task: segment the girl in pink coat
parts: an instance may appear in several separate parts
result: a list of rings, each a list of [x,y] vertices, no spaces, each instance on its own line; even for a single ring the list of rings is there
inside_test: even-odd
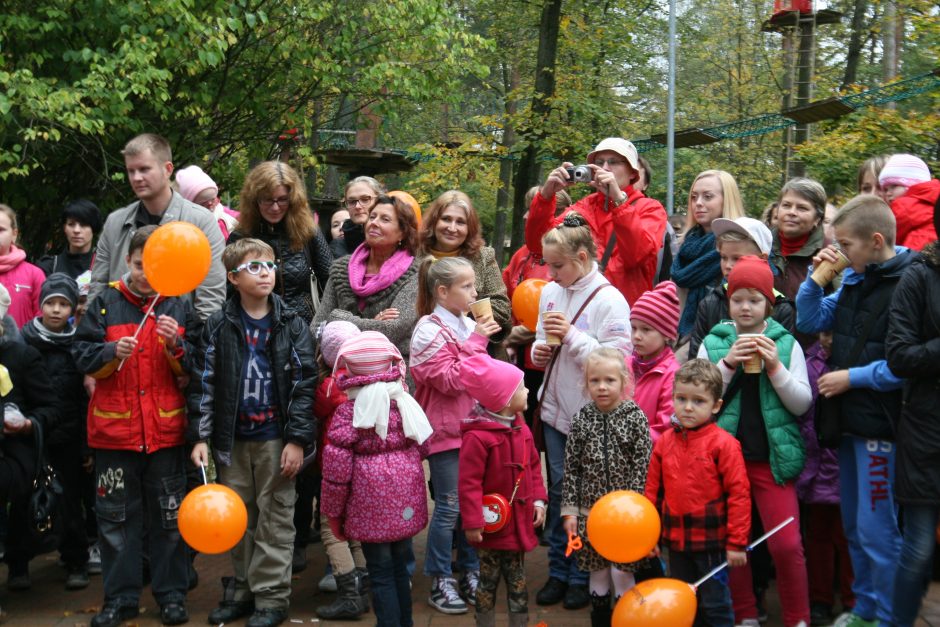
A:
[[[19,328],[40,314],[39,300],[41,287],[45,279],[45,275],[41,269],[26,261],[26,252],[15,244],[18,234],[17,216],[14,210],[6,205],[0,203],[0,284],[7,288],[12,301],[8,312]]]
[[[421,315],[412,337],[409,363],[415,384],[415,398],[426,413],[434,431],[427,444],[429,467],[435,506],[428,533],[424,572],[432,581],[428,604],[444,614],[466,613],[476,596],[479,566],[476,553],[460,533],[457,538],[457,568],[463,572],[459,586],[452,573],[451,556],[460,512],[457,498],[458,460],[461,443],[461,421],[468,416],[476,401],[467,392],[460,376],[462,365],[470,356],[486,354],[489,337],[501,329],[492,316],[482,317],[475,322],[466,315],[477,296],[474,271],[470,261],[460,257],[444,257],[436,261],[427,256],[420,267],[417,312]]]
[[[337,356],[334,370],[345,367],[348,374],[340,376],[336,384],[350,399],[338,407],[333,416],[324,453],[321,510],[328,518],[329,526],[338,540],[359,540],[365,557],[372,586],[373,605],[379,627],[413,626],[409,575],[405,566],[410,555],[412,538],[427,524],[428,514],[424,477],[419,446],[431,435],[431,428],[423,411],[403,387],[405,367],[398,349],[381,332],[366,331],[344,342]]]
[[[654,445],[663,432],[671,428],[671,419],[674,412],[672,396],[674,376],[680,365],[676,360],[671,345],[678,337],[679,303],[676,284],[671,281],[666,281],[659,284],[653,289],[642,294],[631,309],[630,317],[634,350],[632,358],[632,369],[635,385],[633,400],[642,410],[650,423],[650,432]]]

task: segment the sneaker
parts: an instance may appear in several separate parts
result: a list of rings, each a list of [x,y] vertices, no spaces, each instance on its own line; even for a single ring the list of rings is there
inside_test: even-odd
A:
[[[825,603],[811,602],[810,625],[813,627],[821,627],[831,625],[833,619],[831,606]]]
[[[338,586],[334,576],[331,571],[325,575],[318,583],[318,588],[320,592],[329,593],[337,592]]]
[[[171,602],[161,606],[160,611],[161,621],[163,625],[178,625],[183,624],[189,621],[189,616],[185,606],[182,602]]]
[[[844,612],[833,622],[833,627],[877,627],[879,623],[875,620],[867,620],[851,612]]]
[[[122,606],[111,603],[104,606],[101,611],[92,618],[91,623],[91,627],[120,627],[127,620],[139,616],[139,608],[135,606]]]
[[[84,567],[79,567],[75,568],[70,568],[66,577],[65,588],[68,590],[78,590],[86,588],[90,582],[88,574]]]
[[[477,590],[479,582],[479,571],[473,570],[464,573],[459,582],[460,592],[461,595],[468,604],[475,606]]]
[[[11,568],[8,574],[7,585],[7,589],[11,591],[25,591],[31,589],[31,579],[27,569]]]
[[[91,575],[100,575],[102,572],[100,545],[96,542],[90,546],[88,550],[89,558],[87,565],[87,572]]]
[[[468,606],[460,596],[457,589],[457,581],[452,577],[434,577],[432,581],[432,587],[428,600],[428,604],[444,614],[462,614],[468,612]]]
[[[559,603],[564,599],[568,587],[568,583],[554,577],[549,577],[547,582],[538,592],[536,598],[536,603],[543,606],[552,605]]]

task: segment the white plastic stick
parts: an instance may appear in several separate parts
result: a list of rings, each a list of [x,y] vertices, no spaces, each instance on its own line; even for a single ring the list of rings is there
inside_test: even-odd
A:
[[[776,533],[784,527],[795,520],[795,517],[791,516],[763,535],[746,547],[746,551],[750,551],[757,546]],[[717,566],[692,585],[696,589],[706,581],[728,566],[728,562],[726,561]]]
[[[147,319],[152,312],[160,294],[155,294],[149,306],[137,328],[133,336],[133,339],[137,339]],[[123,365],[127,358],[122,359],[117,369],[118,373],[122,369]]]
[[[204,464],[200,462],[200,468],[204,484],[205,485],[208,483],[207,478],[206,470]]]

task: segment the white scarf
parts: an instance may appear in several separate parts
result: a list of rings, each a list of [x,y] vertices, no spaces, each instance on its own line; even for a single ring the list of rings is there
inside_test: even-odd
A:
[[[228,231],[231,232],[238,225],[238,218],[227,213],[221,202],[218,202],[213,209],[213,215],[217,221],[220,220],[224,222]]]
[[[404,390],[401,380],[386,382],[378,382],[346,390],[348,398],[355,401],[354,408],[353,427],[360,429],[373,428],[382,440],[386,440],[388,429],[391,399],[396,401],[399,412],[402,418],[403,430],[406,437],[421,445],[433,432],[425,413],[415,399]]]

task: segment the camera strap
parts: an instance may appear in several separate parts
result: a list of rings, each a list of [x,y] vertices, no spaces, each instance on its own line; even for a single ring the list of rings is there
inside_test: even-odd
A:
[[[605,272],[613,252],[613,249],[616,243],[616,231],[612,230],[611,234],[606,246],[602,257],[599,263],[599,269],[602,274]],[[609,213],[609,204],[610,200],[609,195],[605,194],[605,211]],[[641,194],[627,205],[633,207],[643,196]]]

